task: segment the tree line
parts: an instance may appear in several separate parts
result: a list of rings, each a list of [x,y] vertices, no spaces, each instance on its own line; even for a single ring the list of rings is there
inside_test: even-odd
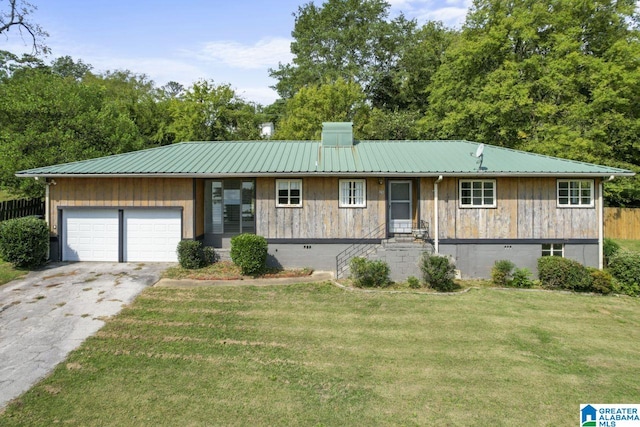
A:
[[[230,86],[203,79],[186,88],[174,82],[158,88],[148,78],[125,71],[94,73],[90,65],[63,56],[46,65],[36,56],[16,57],[5,51],[0,57],[0,183],[11,191],[36,194],[41,190],[37,183],[14,179],[15,170],[191,140],[228,140],[259,139],[259,123],[270,121],[276,123],[275,139],[319,139],[322,121],[353,121],[356,139],[466,139],[500,146],[640,171],[640,20],[634,0],[475,0],[461,29],[451,29],[438,22],[419,23],[404,16],[390,17],[390,6],[385,0],[328,0],[318,6],[311,1],[295,10],[291,62],[270,70],[280,99],[265,107],[243,99]],[[605,187],[609,205],[640,206],[640,181],[634,177],[614,180]]]

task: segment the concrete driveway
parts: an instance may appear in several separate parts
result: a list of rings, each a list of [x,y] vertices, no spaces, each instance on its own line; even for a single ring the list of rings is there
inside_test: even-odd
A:
[[[170,265],[165,263],[103,263],[84,262],[80,263],[54,263],[39,271],[29,273],[26,277],[0,286],[0,411],[11,400],[25,392],[46,375],[72,351],[104,325],[103,318],[117,314],[122,307],[130,303],[144,288],[157,282],[162,271]]]

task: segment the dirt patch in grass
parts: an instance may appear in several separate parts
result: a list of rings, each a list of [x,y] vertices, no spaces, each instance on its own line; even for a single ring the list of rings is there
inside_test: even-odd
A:
[[[221,261],[200,269],[190,270],[177,266],[167,269],[163,274],[163,278],[174,279],[211,280],[235,280],[252,279],[255,277],[242,275],[240,268],[231,262],[227,261]],[[259,278],[275,278],[304,277],[312,274],[313,270],[309,268],[295,269],[284,269],[270,268]]]

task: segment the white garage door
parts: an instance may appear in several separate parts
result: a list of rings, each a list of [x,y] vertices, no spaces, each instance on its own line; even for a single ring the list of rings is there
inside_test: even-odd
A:
[[[118,217],[118,211],[112,209],[108,210],[92,209],[82,210],[63,210],[64,231],[63,246],[63,261],[118,261],[119,226]]]
[[[177,262],[176,248],[181,238],[181,211],[164,209],[136,209],[124,211],[124,261],[129,262],[147,261],[170,262]]]

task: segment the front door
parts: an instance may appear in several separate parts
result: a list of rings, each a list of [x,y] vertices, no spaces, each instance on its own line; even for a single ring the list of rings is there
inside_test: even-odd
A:
[[[389,232],[394,234],[397,233],[411,233],[412,229],[412,196],[411,181],[397,181],[393,180],[389,182]]]

